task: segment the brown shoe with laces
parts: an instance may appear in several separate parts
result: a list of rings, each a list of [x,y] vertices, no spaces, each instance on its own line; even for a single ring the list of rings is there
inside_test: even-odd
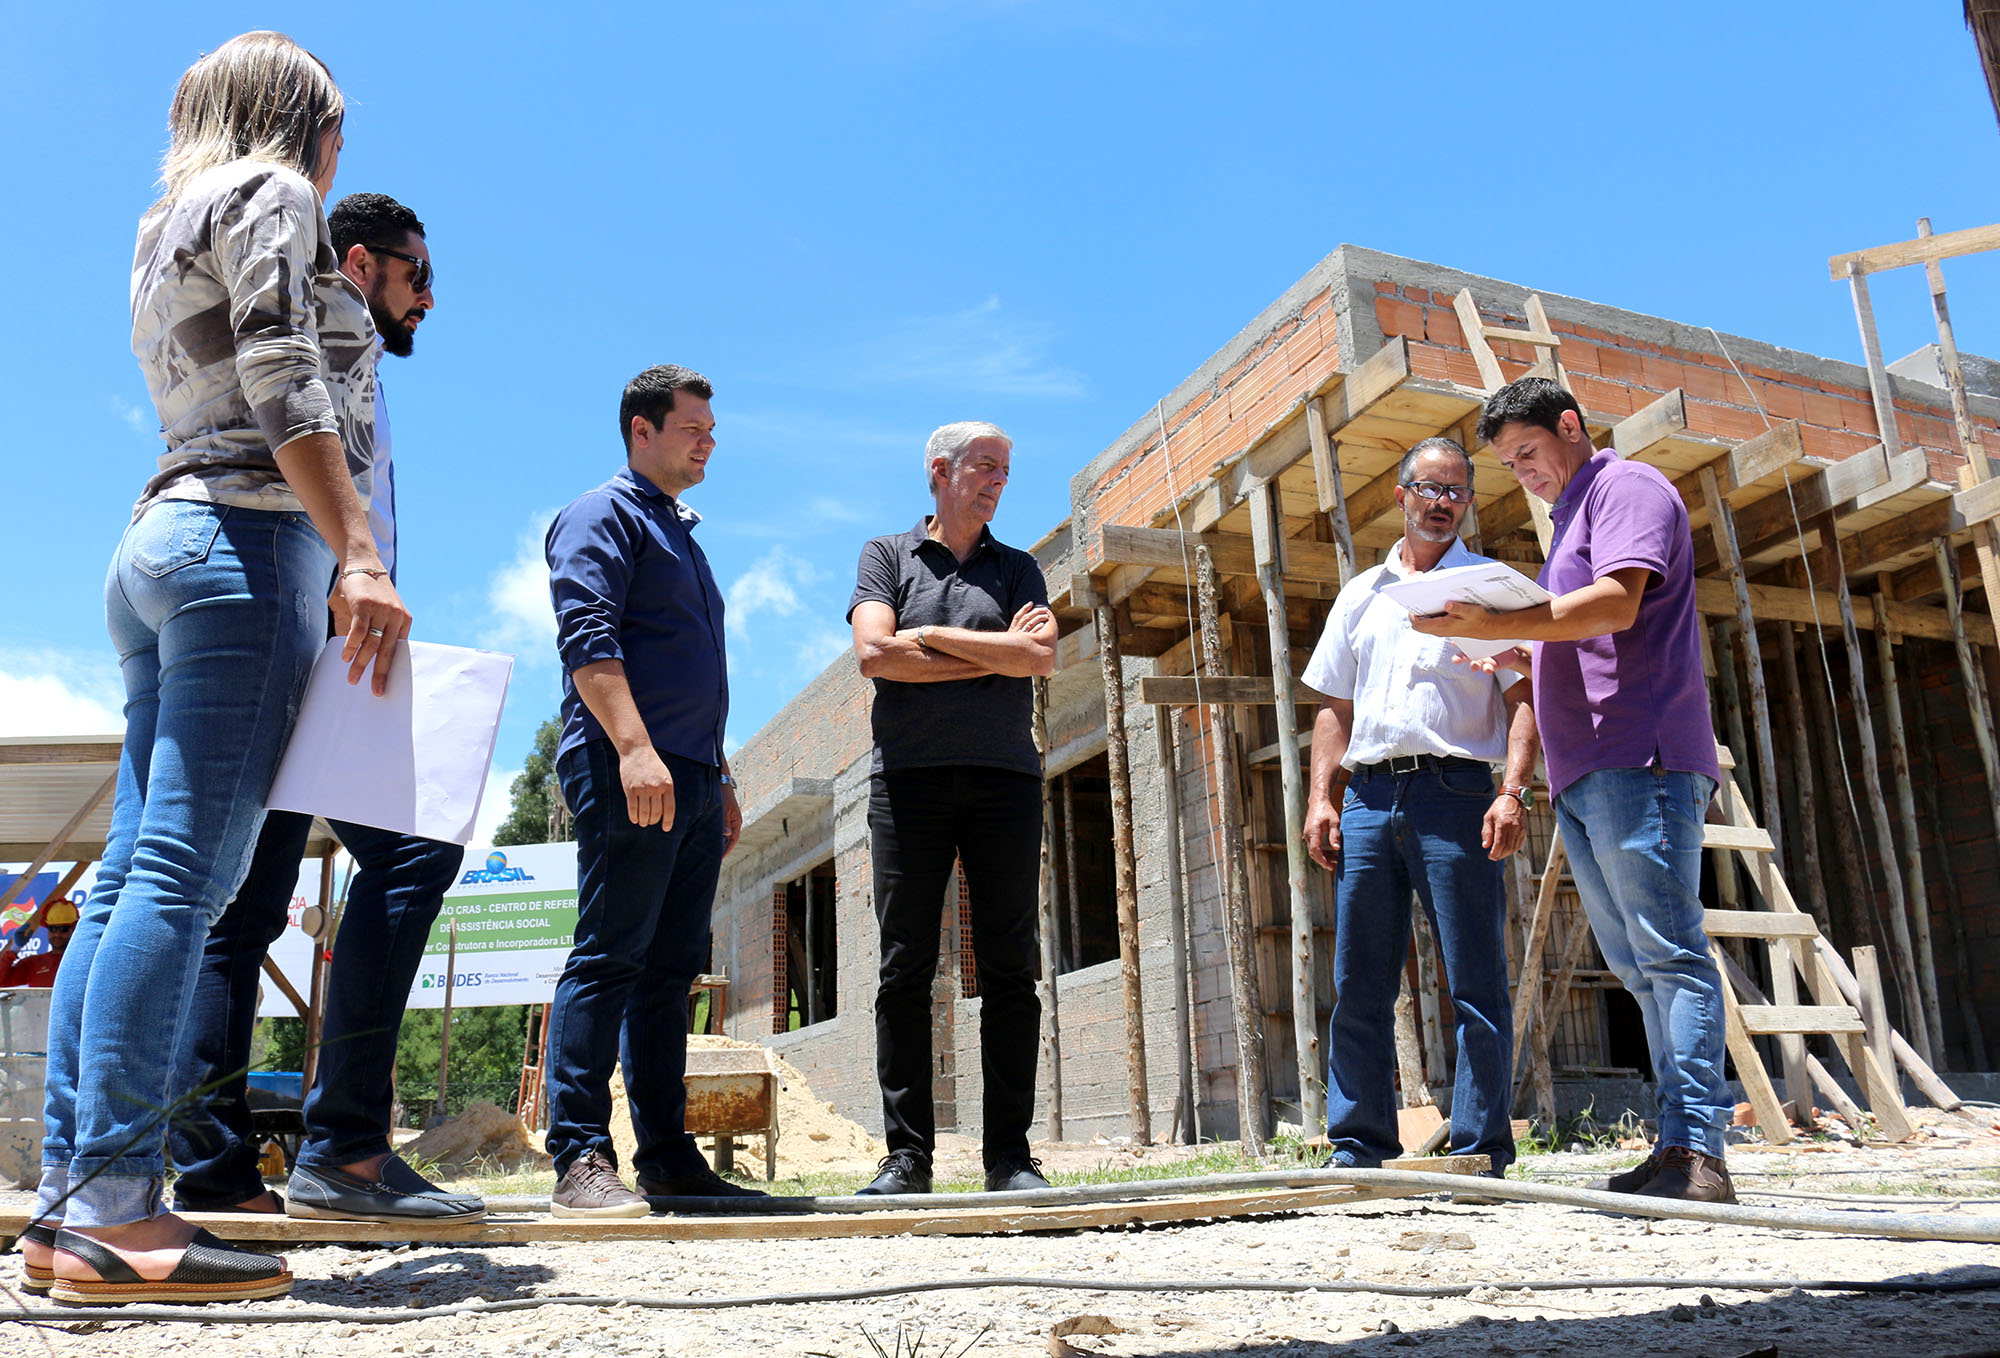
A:
[[[1658,1170],[1647,1184],[1636,1191],[1639,1195],[1692,1202],[1733,1204],[1737,1201],[1730,1175],[1722,1158],[1708,1155],[1685,1147],[1669,1146],[1662,1151]]]
[[[1649,1183],[1660,1168],[1664,1148],[1656,1144],[1642,1162],[1630,1169],[1590,1183],[1586,1186],[1591,1190],[1621,1193],[1638,1193]]]
[[[565,1218],[633,1218],[647,1216],[652,1209],[645,1198],[625,1187],[611,1161],[598,1150],[583,1151],[562,1175],[551,1198],[551,1215]]]

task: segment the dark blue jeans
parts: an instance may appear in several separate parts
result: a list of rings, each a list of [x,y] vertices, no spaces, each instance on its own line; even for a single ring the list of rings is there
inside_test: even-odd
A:
[[[676,788],[673,826],[637,826],[630,820],[616,752],[608,740],[594,740],[563,753],[556,765],[563,795],[573,814],[578,850],[579,915],[574,946],[558,982],[549,1018],[547,1074],[550,1126],[546,1145],[559,1175],[584,1151],[595,1149],[615,1164],[609,1085],[614,1060],[622,1067],[637,1146],[634,1168],[648,1179],[676,1178],[705,1167],[693,1137],[684,1132],[688,991],[707,965],[710,949],[710,913],[723,853],[723,817],[718,768],[660,752]]]
[[[1392,1084],[1394,1004],[1403,979],[1410,938],[1409,893],[1416,891],[1440,946],[1454,1014],[1457,1061],[1451,1120],[1453,1153],[1489,1155],[1496,1170],[1515,1159],[1510,1120],[1512,1037],[1504,928],[1505,906],[1501,864],[1491,861],[1480,843],[1483,819],[1495,795],[1489,769],[1465,762],[1403,774],[1357,772],[1343,802],[1333,965],[1336,995],[1329,1036],[1327,1113],[1329,1135],[1336,1154],[1365,1168],[1400,1154]]]
[[[430,929],[462,860],[462,847],[337,821],[332,827],[357,862],[328,974],[323,1031],[314,1086],[305,1103],[307,1139],[300,1162],[333,1167],[389,1151],[396,1047],[403,1013]],[[272,811],[266,818],[249,875],[210,933],[174,1069],[176,1094],[210,1085],[209,1093],[175,1119],[168,1149],[179,1171],[175,1199],[186,1210],[213,1210],[247,1200],[263,1190],[245,1088],[261,964],[270,944],[283,932],[310,828],[310,816]]]

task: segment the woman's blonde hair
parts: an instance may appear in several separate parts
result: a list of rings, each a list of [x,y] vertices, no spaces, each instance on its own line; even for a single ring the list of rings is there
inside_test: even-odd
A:
[[[325,65],[282,33],[259,31],[240,35],[200,58],[181,78],[169,115],[170,144],[162,163],[163,202],[173,200],[196,176],[219,165],[246,158],[280,163],[312,179],[319,169],[320,137],[344,117],[344,99]]]

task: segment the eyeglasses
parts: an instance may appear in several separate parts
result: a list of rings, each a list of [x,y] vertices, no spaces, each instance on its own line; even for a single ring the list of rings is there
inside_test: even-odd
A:
[[[430,290],[434,284],[435,274],[431,261],[408,253],[376,245],[364,244],[363,248],[375,253],[395,257],[411,263],[415,268],[412,285],[414,291],[421,292]]]
[[[1454,503],[1471,504],[1476,496],[1473,487],[1466,485],[1451,485],[1429,481],[1413,481],[1402,483],[1404,487],[1425,500],[1436,501],[1448,498]]]

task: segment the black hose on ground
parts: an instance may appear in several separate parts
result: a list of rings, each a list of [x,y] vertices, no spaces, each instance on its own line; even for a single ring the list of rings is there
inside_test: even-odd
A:
[[[1940,1279],[1924,1276],[1871,1280],[1810,1280],[1730,1278],[1642,1278],[1491,1280],[1455,1284],[1421,1285],[1338,1279],[1178,1279],[1144,1280],[973,1276],[820,1291],[723,1297],[543,1296],[458,1303],[429,1308],[366,1310],[331,1307],[303,1307],[253,1310],[179,1306],[53,1307],[0,1311],[0,1322],[189,1322],[203,1324],[284,1324],[322,1322],[375,1325],[397,1324],[462,1315],[490,1315],[553,1306],[698,1311],[870,1300],[925,1293],[996,1288],[1123,1293],[1200,1293],[1237,1292],[1363,1294],[1413,1299],[1455,1299],[1483,1290],[1543,1292],[1590,1290],[1677,1290],[1939,1295],[2000,1288],[2000,1270],[1977,1277]]]

